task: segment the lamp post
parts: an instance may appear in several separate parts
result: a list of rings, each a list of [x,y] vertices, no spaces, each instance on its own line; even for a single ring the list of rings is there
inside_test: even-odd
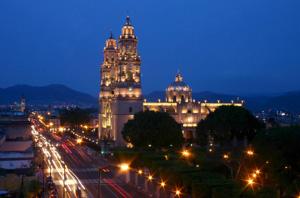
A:
[[[44,163],[45,159],[44,160],[45,156],[43,154],[42,167],[43,181],[43,198],[45,197],[45,171],[44,173],[45,169],[44,171],[45,165],[45,161]]]
[[[66,177],[66,173],[65,168],[66,170],[66,166],[63,162],[63,198],[65,198],[65,185]]]
[[[98,173],[99,180],[98,181],[98,194],[97,198],[100,198],[101,196],[101,170],[103,169],[99,168]]]
[[[49,160],[49,164],[50,174],[50,178],[52,178],[52,162],[51,164],[52,160],[52,157],[50,155]]]

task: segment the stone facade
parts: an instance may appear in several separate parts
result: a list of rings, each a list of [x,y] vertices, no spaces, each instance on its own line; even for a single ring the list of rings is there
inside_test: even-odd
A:
[[[128,16],[126,22],[122,28],[118,41],[113,38],[112,33],[106,41],[104,49],[104,59],[100,71],[101,76],[99,102],[100,109],[99,114],[99,139],[112,141],[117,145],[124,145],[125,143],[121,133],[124,125],[128,120],[133,118],[134,114],[140,111],[146,110],[161,111],[168,112],[178,123],[182,124],[182,128],[183,134],[186,139],[191,139],[195,137],[195,129],[199,121],[205,118],[209,113],[214,111],[218,107],[224,105],[230,105],[243,106],[242,102],[221,103],[219,100],[217,103],[199,102],[192,99],[192,89],[184,82],[181,74],[177,73],[175,80],[167,88],[165,101],[151,102],[143,101],[141,85],[141,77],[140,72],[141,60],[137,48],[138,40],[134,33],[134,29]]]
[[[99,120],[99,138],[104,139],[113,140],[118,145],[123,145],[124,143],[121,132],[123,126],[129,119],[133,118],[134,114],[142,110],[142,95],[140,77],[140,69],[141,61],[138,53],[137,46],[138,41],[129,17],[127,17],[120,36],[119,37],[118,42],[114,39],[112,35],[110,37],[106,42],[104,49],[104,60],[101,66],[101,84],[99,100],[100,105]]]

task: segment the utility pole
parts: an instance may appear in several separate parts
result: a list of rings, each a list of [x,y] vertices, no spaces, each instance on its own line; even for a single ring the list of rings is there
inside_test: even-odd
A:
[[[99,168],[98,172],[99,176],[98,174],[99,177],[98,184],[98,194],[97,198],[100,198],[101,196],[101,168]]]
[[[65,168],[66,170],[66,166],[67,165],[63,164],[63,198],[65,198],[65,185],[66,177],[66,173]]]
[[[49,159],[50,165],[49,163],[50,174],[50,178],[52,178],[52,156],[50,156]]]
[[[43,154],[42,167],[43,180],[42,184],[43,182],[43,198],[45,198],[45,161],[44,163],[45,159],[43,158],[45,158]]]

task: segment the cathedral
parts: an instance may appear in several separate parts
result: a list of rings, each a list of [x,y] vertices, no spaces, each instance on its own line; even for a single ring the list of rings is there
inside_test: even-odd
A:
[[[141,76],[140,71],[141,61],[137,47],[138,41],[129,17],[126,17],[126,21],[121,31],[121,34],[117,40],[113,38],[112,33],[105,43],[103,62],[100,69],[101,82],[100,83],[99,106],[99,139],[112,140],[117,146],[126,145],[121,133],[124,124],[129,120],[133,118],[135,113],[147,110],[168,112],[178,123],[182,125],[182,132],[185,139],[193,139],[195,136],[195,130],[197,125],[200,120],[205,118],[209,113],[214,111],[218,107],[224,105],[229,105],[242,106],[244,101],[223,103],[219,101],[212,103],[196,101],[192,98],[192,89],[184,82],[181,74],[177,73],[175,80],[167,87],[165,101],[149,102],[143,98],[141,87]]]

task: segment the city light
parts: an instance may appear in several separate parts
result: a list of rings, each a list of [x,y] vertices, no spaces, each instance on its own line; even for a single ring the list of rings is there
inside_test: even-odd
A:
[[[151,175],[149,175],[148,178],[149,181],[152,181],[153,180],[153,176]]]
[[[163,189],[164,188],[166,184],[163,180],[162,182],[161,180],[160,185]]]
[[[249,156],[253,156],[254,155],[254,151],[249,149],[249,150],[246,151],[246,154]]]
[[[180,196],[182,194],[180,190],[178,189],[175,190],[175,195],[178,196]]]
[[[119,166],[121,172],[127,172],[130,168],[128,163],[121,163]]]
[[[140,168],[140,170],[138,170],[138,174],[140,175],[144,173],[143,172]]]
[[[255,181],[251,178],[247,179],[247,184],[251,186],[253,186],[254,182]]]
[[[183,157],[187,158],[191,156],[191,154],[188,150],[184,149],[181,153]]]
[[[63,127],[59,127],[58,131],[61,132],[62,132],[66,129]]]
[[[257,175],[261,173],[261,172],[258,168],[255,172]]]
[[[81,139],[83,138],[77,138],[76,141],[77,144],[81,144],[83,140]]]
[[[223,157],[224,159],[228,159],[229,157],[229,155],[228,154],[224,154]]]

